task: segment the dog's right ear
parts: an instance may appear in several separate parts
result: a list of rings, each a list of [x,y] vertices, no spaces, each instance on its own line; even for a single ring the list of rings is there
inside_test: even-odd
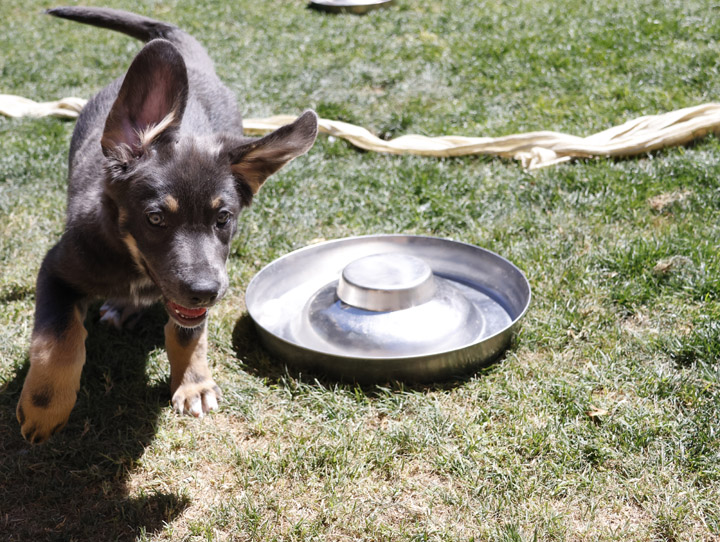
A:
[[[103,152],[106,157],[139,157],[153,141],[167,137],[178,129],[183,116],[188,96],[188,80],[185,62],[176,47],[166,40],[158,39],[148,43],[134,59],[124,79],[117,97],[107,118],[101,142]]]

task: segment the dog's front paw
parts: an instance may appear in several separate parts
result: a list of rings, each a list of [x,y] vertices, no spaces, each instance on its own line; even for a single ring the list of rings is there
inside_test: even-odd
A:
[[[213,410],[217,409],[221,393],[220,389],[211,378],[207,378],[198,382],[187,382],[180,385],[174,393],[172,397],[172,402],[174,410],[181,414],[188,414],[197,417],[201,417]]]
[[[42,443],[59,431],[65,426],[76,401],[77,394],[74,389],[57,389],[50,385],[43,385],[39,386],[26,382],[23,388],[16,410],[16,415],[21,427],[21,432],[24,438],[33,444]]]

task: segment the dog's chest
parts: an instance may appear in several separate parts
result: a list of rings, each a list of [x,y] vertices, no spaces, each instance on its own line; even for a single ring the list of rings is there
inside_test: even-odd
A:
[[[158,301],[162,296],[160,289],[147,277],[140,277],[140,278],[133,280],[128,283],[126,295],[133,303],[138,306],[144,306],[152,304]]]

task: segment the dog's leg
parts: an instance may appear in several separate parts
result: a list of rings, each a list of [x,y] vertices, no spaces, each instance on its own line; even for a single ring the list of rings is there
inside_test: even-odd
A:
[[[85,361],[85,341],[87,334],[83,324],[86,310],[83,298],[61,281],[41,270],[38,280],[36,299],[36,316],[30,350],[30,368],[24,383],[16,413],[24,438],[33,443],[41,443],[65,426],[67,422],[79,391],[81,371]]]
[[[165,326],[166,349],[171,366],[171,388],[173,408],[180,413],[186,413],[200,418],[206,413],[217,408],[217,401],[221,394],[219,388],[213,380],[211,376],[207,361],[207,333],[205,324],[191,329],[180,327],[171,320]]]

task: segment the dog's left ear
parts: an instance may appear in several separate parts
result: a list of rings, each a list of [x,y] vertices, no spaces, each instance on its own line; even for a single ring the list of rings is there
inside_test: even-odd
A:
[[[117,97],[107,118],[101,142],[104,156],[115,156],[128,150],[135,156],[140,155],[153,141],[177,130],[181,123],[188,97],[188,80],[186,66],[181,54],[173,44],[166,40],[158,39],[148,43],[134,59],[126,74]]]
[[[253,195],[257,193],[266,179],[290,161],[308,151],[312,146],[316,138],[318,130],[318,117],[314,111],[308,110],[291,124],[286,125],[259,139],[241,145],[232,150],[230,154],[231,167],[233,174],[239,182],[243,182],[249,187]]]

